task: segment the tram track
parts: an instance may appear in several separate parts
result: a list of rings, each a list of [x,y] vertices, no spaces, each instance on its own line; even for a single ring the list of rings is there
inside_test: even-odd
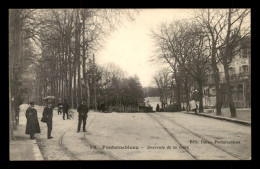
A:
[[[98,152],[102,154],[104,154],[110,157],[110,159],[115,160],[120,160],[120,158],[111,153],[111,152],[103,150],[103,149],[100,148],[96,150],[98,151]],[[84,136],[83,139],[85,142],[86,143],[91,146],[94,147],[102,147],[96,144],[86,137],[86,132],[84,132]],[[96,119],[96,115],[95,117],[91,122],[92,122]],[[90,126],[91,123],[88,125]]]
[[[248,159],[244,157],[240,157],[240,156],[225,149],[213,143],[204,137],[194,132],[173,120],[168,118],[169,117],[166,117],[161,114],[156,114],[165,120],[167,120],[174,124],[175,125],[181,128],[195,136],[206,142],[217,149],[218,149],[235,158],[235,159],[242,160],[246,160]],[[168,133],[169,132],[167,128],[161,124],[161,125],[164,129],[165,127]],[[153,117],[154,119],[156,118],[154,117]],[[157,121],[159,120],[157,119],[156,119]]]
[[[167,118],[160,114],[157,114],[161,117],[170,121],[176,125],[184,129],[190,133],[196,136],[202,140],[206,141],[208,143],[218,149],[221,150],[226,153],[240,160],[244,160],[248,159],[244,157],[240,157],[240,156],[233,153],[229,151],[228,151],[221,147],[215,144],[214,144],[204,137],[196,133],[185,127],[181,125],[175,121],[171,119]]]
[[[60,137],[59,140],[59,145],[64,152],[73,160],[79,160],[79,158],[65,146],[63,141],[64,137],[64,135],[70,130],[65,131]]]
[[[121,160],[121,159],[110,152],[108,151],[102,150],[104,149],[100,148],[102,147],[94,143],[89,139],[87,138],[85,133],[84,132],[84,136],[83,140],[89,145],[94,147],[98,147],[98,149],[96,149],[99,153],[109,156],[111,160]]]
[[[68,149],[65,145],[63,139],[64,141],[64,136],[67,132],[71,130],[70,128],[69,130],[67,130],[64,132],[62,134],[59,139],[59,145],[61,148],[69,157],[70,158],[73,160],[79,160],[79,156],[78,158],[77,155]],[[90,121],[88,127],[87,125],[87,130],[95,119],[96,117],[96,115],[93,119],[93,120]],[[84,134],[85,136],[85,133]]]
[[[148,114],[148,116],[155,120],[166,132],[170,135],[173,140],[179,144],[179,146],[183,147],[183,145],[181,143],[174,134],[167,129],[159,120],[152,116],[153,115]],[[186,151],[193,159],[198,160],[197,157],[192,154],[189,150],[185,149],[182,150]]]
[[[77,154],[68,149],[67,145],[66,147],[65,145],[63,139],[64,141],[64,136],[67,132],[71,130],[72,129],[70,129],[66,131],[60,136],[59,140],[59,144],[62,149],[68,156],[70,158],[73,160],[80,160],[78,156],[76,155]],[[120,160],[120,158],[111,153],[111,152],[100,149],[95,149],[95,151],[99,153],[109,157],[110,159],[115,160]],[[86,133],[85,131],[83,137],[81,137],[81,141],[82,140],[89,146],[98,147],[102,147],[100,146],[89,139],[87,138]],[[91,125],[95,120],[97,115],[94,116],[94,117],[89,123],[86,129],[87,129],[88,132],[88,130]]]

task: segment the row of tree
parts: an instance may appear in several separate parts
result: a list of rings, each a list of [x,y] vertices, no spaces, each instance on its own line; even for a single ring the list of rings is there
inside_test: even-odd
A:
[[[116,26],[121,24],[125,21],[131,21],[138,11],[126,9],[9,9],[9,59],[10,105],[10,124],[12,129],[14,119],[19,118],[19,107],[22,102],[34,100],[41,105],[43,104],[43,98],[50,95],[54,96],[62,101],[66,98],[74,108],[81,102],[83,97],[87,97],[88,105],[92,103],[95,108],[97,107],[97,89],[99,84],[94,84],[98,79],[98,69],[95,62],[95,57],[94,53],[101,47],[106,36],[116,28]],[[94,93],[90,93],[90,83],[91,83]],[[91,94],[94,96],[90,99]]]
[[[194,13],[195,17],[189,20],[176,21],[172,23],[159,25],[158,30],[152,30],[152,37],[154,38],[156,46],[156,54],[157,60],[161,60],[165,62],[169,65],[169,69],[161,71],[154,77],[161,94],[161,98],[167,98],[166,90],[172,88],[179,109],[181,109],[182,96],[187,103],[187,107],[192,92],[198,91],[199,103],[199,112],[203,112],[203,87],[210,79],[214,81],[216,90],[216,106],[217,114],[221,114],[221,100],[219,72],[219,64],[223,64],[227,86],[227,95],[231,113],[231,117],[236,117],[236,111],[232,97],[230,79],[228,68],[234,57],[240,50],[244,46],[244,42],[248,43],[251,41],[245,41],[246,37],[250,39],[250,26],[249,19],[250,9],[203,9]]]
[[[94,92],[96,92],[96,99],[98,103],[98,105],[104,104],[107,110],[111,105],[115,108],[122,107],[124,112],[127,107],[132,106],[138,106],[138,102],[143,100],[144,94],[143,95],[143,90],[138,77],[136,76],[127,76],[120,67],[112,63],[109,63],[103,67],[99,66],[97,66],[98,72],[96,77],[95,80],[93,75],[92,78],[89,78],[90,94],[90,101],[92,101],[91,106],[95,105],[94,104],[94,100],[95,94]],[[95,69],[90,69],[91,72]],[[94,87],[96,88],[94,91]]]

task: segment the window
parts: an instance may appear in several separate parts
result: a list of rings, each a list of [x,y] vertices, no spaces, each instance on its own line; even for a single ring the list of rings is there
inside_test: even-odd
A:
[[[211,94],[212,95],[216,95],[216,93],[215,88],[212,88],[211,91],[210,95]]]
[[[248,72],[248,65],[245,65],[243,66],[242,67],[243,72]]]
[[[229,71],[228,69],[229,73],[230,77],[231,76],[235,74],[235,70],[234,67],[229,67]]]
[[[247,48],[243,48],[242,51],[242,58],[247,58],[247,51],[248,53]]]
[[[242,73],[250,71],[249,70],[249,69],[248,65],[244,65],[239,67],[239,72]]]

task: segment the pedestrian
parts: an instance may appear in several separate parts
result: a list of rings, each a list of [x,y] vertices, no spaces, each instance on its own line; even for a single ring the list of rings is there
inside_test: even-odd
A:
[[[195,114],[197,114],[198,106],[195,102],[196,107],[195,110]]]
[[[157,104],[156,109],[157,112],[159,112],[159,104]]]
[[[97,107],[98,112],[100,112],[101,108],[100,104],[98,104]]]
[[[66,99],[64,99],[64,102],[62,106],[63,110],[63,120],[65,120],[65,113],[67,117],[67,119],[69,119],[68,115],[68,111],[70,107],[68,104]]]
[[[185,111],[185,109],[184,104],[182,110]]]
[[[103,102],[101,105],[101,110],[103,114],[105,111],[105,104]]]
[[[60,103],[57,105],[58,109],[58,115],[61,114],[62,114],[62,103]]]
[[[88,116],[87,114],[89,109],[88,108],[86,104],[86,99],[83,99],[82,102],[83,103],[79,105],[77,109],[78,113],[79,113],[78,118],[78,128],[77,132],[80,132],[81,124],[83,120],[83,132],[86,132],[86,127],[85,129],[86,125],[86,121]]]
[[[51,136],[52,126],[52,121],[53,113],[52,104],[51,102],[47,102],[47,106],[45,107],[43,112],[43,116],[45,116],[47,125],[47,137],[48,139],[52,139],[53,137]]]
[[[26,134],[30,135],[30,139],[37,139],[34,136],[35,133],[40,133],[40,128],[37,115],[37,111],[34,107],[35,102],[30,102],[30,105],[26,111],[26,115],[27,121],[26,126],[26,130],[25,134]]]

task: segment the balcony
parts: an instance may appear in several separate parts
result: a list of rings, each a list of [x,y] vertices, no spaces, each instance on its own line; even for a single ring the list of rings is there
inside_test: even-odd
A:
[[[249,79],[249,72],[244,72],[242,73],[241,73],[233,75],[230,76],[230,81],[232,82],[244,80]],[[225,77],[222,77],[220,80],[221,83],[225,83],[226,81]]]

